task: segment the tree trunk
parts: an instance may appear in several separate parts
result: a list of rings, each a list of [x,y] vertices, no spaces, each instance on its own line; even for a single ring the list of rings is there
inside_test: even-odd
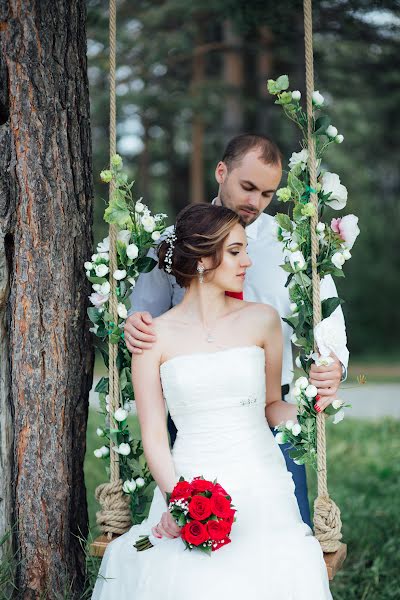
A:
[[[223,36],[224,42],[227,47],[223,54],[223,80],[228,89],[225,104],[223,124],[224,126],[224,139],[226,144],[233,137],[242,133],[243,125],[243,114],[242,95],[244,79],[243,50],[241,36],[234,30],[232,22],[229,19],[223,22]]]
[[[200,113],[196,109],[196,105],[199,104],[199,97],[205,76],[205,56],[203,52],[198,51],[204,42],[204,37],[202,31],[201,24],[199,24],[196,39],[193,56],[191,90],[193,111],[192,124],[192,144],[191,157],[190,180],[190,203],[199,203],[205,201],[204,161],[203,153],[204,139],[204,122]]]
[[[18,553],[16,584],[22,599],[59,598],[68,588],[76,596],[82,587],[84,575],[84,556],[76,535],[87,536],[87,510],[83,471],[89,390],[92,382],[93,356],[86,320],[86,297],[89,292],[82,263],[92,254],[92,187],[88,87],[86,68],[86,9],[84,0],[31,2],[27,0],[0,0],[2,69],[0,90],[7,76],[8,94],[4,94],[2,114],[8,119],[0,128],[3,152],[0,159],[1,173],[7,173],[8,180],[2,179],[0,264],[2,307],[0,326],[8,329],[0,350],[2,355],[1,421],[1,479],[7,490],[0,489],[7,506],[0,511],[2,529],[10,526],[10,498],[12,489],[13,520],[16,524],[15,542]],[[10,460],[10,435],[13,439],[13,465]]]

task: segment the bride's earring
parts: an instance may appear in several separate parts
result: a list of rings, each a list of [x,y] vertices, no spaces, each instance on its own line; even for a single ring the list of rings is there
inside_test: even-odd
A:
[[[202,264],[198,264],[197,266],[197,270],[199,278],[199,282],[201,285],[204,281],[204,273],[205,269],[203,265]]]

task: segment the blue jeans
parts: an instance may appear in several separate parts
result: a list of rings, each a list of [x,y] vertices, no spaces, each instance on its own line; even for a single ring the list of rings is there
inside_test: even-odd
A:
[[[289,444],[282,445],[280,447],[285,459],[288,471],[292,473],[293,479],[295,486],[295,493],[301,516],[304,522],[312,528],[310,511],[309,507],[307,483],[305,465],[296,465],[289,455]],[[169,414],[168,415],[168,429],[170,437],[171,447],[172,449],[176,438],[177,430]],[[282,400],[289,391],[289,386],[282,386]],[[272,434],[277,435],[273,428],[271,428]]]

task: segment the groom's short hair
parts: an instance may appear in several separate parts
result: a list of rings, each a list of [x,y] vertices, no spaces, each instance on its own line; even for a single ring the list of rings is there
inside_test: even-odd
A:
[[[238,166],[246,154],[251,151],[259,150],[259,158],[268,165],[281,165],[283,158],[282,154],[275,142],[265,136],[257,134],[241,134],[230,140],[225,150],[221,160],[225,163],[229,171]]]

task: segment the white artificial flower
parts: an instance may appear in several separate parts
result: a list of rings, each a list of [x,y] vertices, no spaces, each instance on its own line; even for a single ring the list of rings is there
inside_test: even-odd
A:
[[[294,425],[294,421],[292,420],[288,420],[285,425],[287,429],[291,430]]]
[[[289,255],[289,261],[291,266],[295,271],[299,271],[303,269],[306,265],[306,262],[304,257],[301,251],[295,251]]]
[[[322,178],[322,190],[324,194],[331,194],[325,203],[335,210],[342,210],[346,205],[348,195],[347,188],[340,183],[340,179],[338,175],[334,173],[325,172]]]
[[[292,391],[292,396],[296,398],[301,395],[301,389],[296,384]]]
[[[108,301],[109,297],[107,295],[103,295],[97,292],[92,294],[89,297],[90,302],[96,307],[98,308],[103,304]]]
[[[282,432],[278,432],[275,437],[276,442],[279,444],[281,444],[285,443],[285,438],[283,433]]]
[[[308,398],[312,398],[316,396],[318,392],[316,386],[309,384],[305,390],[305,394]]]
[[[123,279],[125,278],[127,274],[126,270],[115,270],[113,274],[114,279],[118,281]]]
[[[96,431],[96,435],[99,437],[104,437],[105,435],[105,433],[103,429],[101,428],[97,428]]]
[[[121,443],[118,447],[114,447],[115,452],[116,452],[122,455],[127,456],[130,454],[131,450],[130,445],[127,443]]]
[[[103,277],[108,274],[109,270],[108,266],[104,264],[100,264],[95,266],[95,272],[97,277]]]
[[[117,239],[126,245],[128,245],[130,240],[131,232],[128,230],[122,230],[117,233]]]
[[[345,260],[349,260],[352,256],[350,252],[347,248],[345,248],[342,253]]]
[[[299,101],[301,98],[301,92],[298,90],[294,90],[292,93],[292,99],[296,101]]]
[[[90,271],[93,267],[93,266],[92,262],[86,261],[84,264],[84,266],[85,270],[89,270]]]
[[[135,207],[135,211],[138,213],[142,213],[144,209],[144,204],[140,202],[140,200],[136,202]]]
[[[325,231],[325,223],[321,222],[319,222],[316,227],[316,231],[319,233],[321,233]]]
[[[306,166],[308,159],[309,154],[307,149],[305,147],[301,152],[297,153],[293,152],[289,160],[289,165],[290,169],[293,169],[296,165],[301,164],[302,171],[303,170],[304,170]]]
[[[105,237],[102,242],[100,242],[97,246],[97,252],[100,253],[109,252],[109,237]]]
[[[126,480],[124,483],[122,488],[124,492],[128,494],[134,492],[137,486],[135,480],[133,479],[129,480]]]
[[[334,362],[334,361],[333,357],[324,355],[320,355],[316,353],[312,353],[311,357],[314,361],[316,366],[328,366]]]
[[[337,410],[341,408],[342,407],[344,403],[343,401],[339,399],[334,399],[332,403],[332,407]]]
[[[318,107],[323,105],[324,103],[324,98],[322,94],[317,90],[313,92],[312,97],[312,101],[314,105]]]
[[[139,477],[136,480],[136,484],[137,488],[141,488],[144,487],[145,483],[145,480],[143,478]]]
[[[347,341],[346,336],[345,329],[337,326],[335,321],[331,316],[321,321],[314,329],[314,337],[321,355],[327,356],[331,353],[338,354],[343,346],[346,346]]]
[[[295,364],[298,368],[302,368],[302,366],[301,361],[299,356],[297,356],[295,360]]]
[[[134,286],[135,288],[136,282],[134,277],[128,277],[127,279],[133,288]]]
[[[128,315],[126,306],[122,303],[118,303],[117,307],[117,311],[118,315],[121,319],[126,319]]]
[[[161,235],[162,234],[158,231],[153,231],[152,235],[151,236],[153,240],[154,241],[158,241],[160,239]]]
[[[106,281],[100,285],[100,288],[99,293],[103,295],[107,295],[110,293],[111,287],[109,281]]]
[[[338,136],[338,132],[337,128],[331,125],[330,124],[326,130],[326,135],[332,139],[336,138],[337,134]]]
[[[95,292],[100,292],[102,286],[99,284],[93,284],[92,287]]]
[[[116,421],[121,422],[127,419],[128,414],[126,410],[122,408],[118,408],[114,413],[114,417]]]
[[[342,134],[338,134],[340,135],[337,135],[334,141],[339,144],[341,144],[344,140],[344,136]]]
[[[345,263],[345,259],[344,255],[340,252],[335,252],[331,258],[331,260],[335,267],[339,268],[337,269],[342,269],[343,264]]]
[[[141,220],[143,227],[146,232],[151,233],[154,231],[156,225],[153,217],[149,215],[144,215]]]
[[[344,419],[345,414],[343,410],[340,410],[334,415],[333,424],[337,424],[338,423]]]
[[[301,389],[305,389],[308,387],[309,383],[307,377],[303,376],[301,377],[299,377],[295,382],[295,386]]]
[[[301,427],[299,423],[295,423],[292,429],[292,433],[294,436],[298,436],[299,435],[301,431]]]
[[[126,251],[128,258],[132,259],[132,260],[137,258],[138,254],[138,246],[137,248],[136,244],[132,243],[127,246],[127,250]]]

